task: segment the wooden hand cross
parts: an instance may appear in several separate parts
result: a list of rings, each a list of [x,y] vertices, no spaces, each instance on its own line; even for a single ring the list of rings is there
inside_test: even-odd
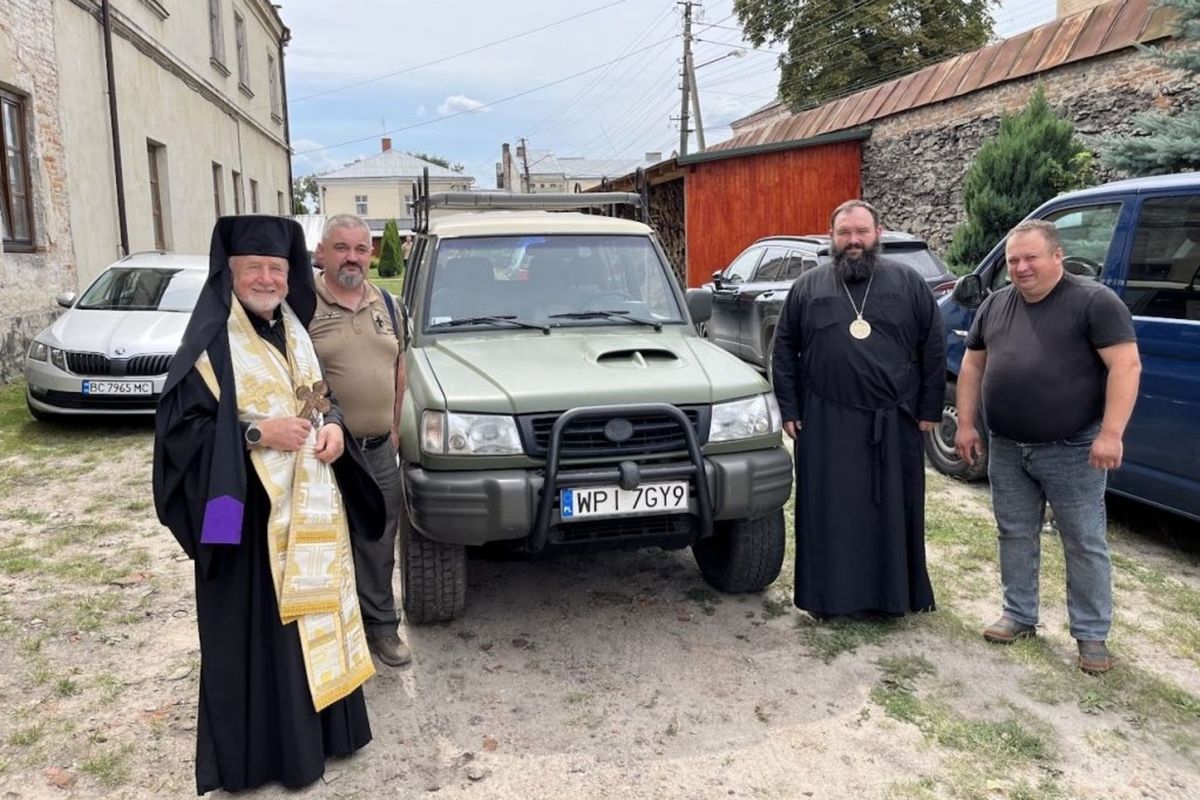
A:
[[[304,403],[297,416],[308,419],[315,425],[319,424],[321,415],[330,411],[332,406],[328,398],[329,390],[328,384],[322,380],[318,380],[310,387],[302,385],[296,389],[296,398]]]

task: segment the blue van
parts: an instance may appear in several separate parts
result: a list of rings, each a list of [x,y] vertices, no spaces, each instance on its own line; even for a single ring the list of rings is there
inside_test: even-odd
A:
[[[1124,464],[1109,475],[1108,490],[1200,521],[1200,172],[1120,181],[1062,195],[1040,206],[1029,218],[1053,221],[1062,237],[1066,270],[1102,281],[1122,298],[1132,312],[1142,361],[1142,374],[1138,400],[1124,439]],[[947,337],[948,368],[946,402],[942,425],[926,435],[926,451],[935,469],[966,480],[983,478],[987,462],[969,468],[954,452],[953,442],[957,427],[955,384],[965,349],[964,340],[983,297],[1008,283],[1003,241],[992,250],[974,272],[960,279],[953,292],[940,301]],[[1051,410],[1029,409],[1032,414]]]

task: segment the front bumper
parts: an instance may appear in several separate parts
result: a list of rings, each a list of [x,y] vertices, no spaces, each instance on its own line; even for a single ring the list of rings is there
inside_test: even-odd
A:
[[[33,361],[26,359],[25,368],[28,404],[35,410],[50,414],[77,415],[97,414],[108,415],[138,415],[153,414],[166,379],[165,375],[128,378],[124,380],[150,381],[152,394],[135,396],[117,395],[88,396],[82,393],[83,382],[90,379],[103,380],[114,380],[111,375],[83,376],[65,372],[46,362]]]
[[[481,545],[491,541],[528,539],[534,532],[544,477],[540,470],[506,469],[479,471],[432,471],[406,464],[402,473],[405,502],[412,526],[426,538],[450,544]],[[783,507],[791,495],[793,469],[791,456],[783,446],[737,453],[706,456],[703,460],[713,521],[754,518]],[[557,545],[573,542],[574,532],[605,525],[614,538],[649,539],[675,539],[685,543],[698,535],[698,527],[691,522],[701,517],[696,491],[692,488],[687,514],[611,518],[590,523],[581,521],[562,523],[555,497],[549,517],[548,542]]]

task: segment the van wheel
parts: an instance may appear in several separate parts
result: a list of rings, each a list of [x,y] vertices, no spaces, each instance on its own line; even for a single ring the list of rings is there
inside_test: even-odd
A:
[[[693,554],[705,580],[717,590],[728,593],[745,593],[761,591],[775,581],[781,570],[786,544],[786,531],[783,508],[764,516],[751,519],[714,522],[714,534],[692,545]]]
[[[958,414],[956,406],[956,383],[947,382],[946,395],[941,423],[932,430],[923,434],[925,450],[931,464],[939,472],[964,481],[977,481],[985,478],[987,473],[987,435],[985,429],[979,428],[984,450],[983,454],[972,467],[959,457],[954,446],[954,439],[958,429]]]
[[[406,621],[416,624],[427,624],[448,621],[462,614],[465,606],[466,584],[466,548],[461,545],[452,545],[434,541],[422,535],[413,528],[409,519],[406,503],[402,502],[399,513],[398,532],[402,577],[402,602]]]

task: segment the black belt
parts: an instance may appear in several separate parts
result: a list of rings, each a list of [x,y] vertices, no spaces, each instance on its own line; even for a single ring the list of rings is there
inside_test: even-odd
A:
[[[377,448],[388,442],[390,438],[390,434],[384,434],[379,436],[360,438],[356,439],[361,449],[365,451]]]

